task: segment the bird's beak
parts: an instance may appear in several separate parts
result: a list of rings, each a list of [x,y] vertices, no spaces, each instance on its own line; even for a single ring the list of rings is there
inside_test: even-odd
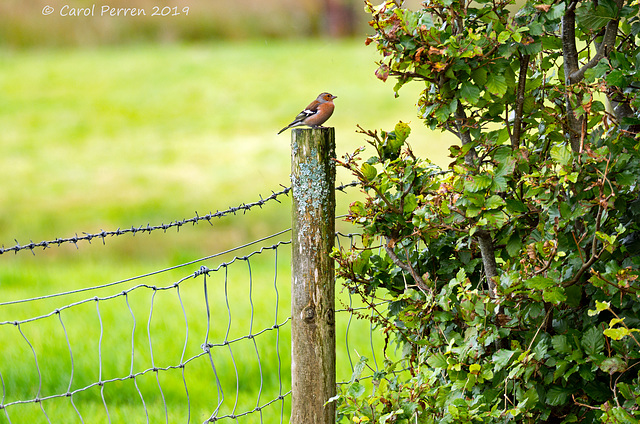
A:
[[[338,97],[334,95],[332,95],[332,96],[332,100],[336,98]]]

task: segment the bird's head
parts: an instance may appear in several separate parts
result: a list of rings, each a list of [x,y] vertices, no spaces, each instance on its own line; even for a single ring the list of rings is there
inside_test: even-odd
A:
[[[321,102],[322,103],[331,101],[337,97],[327,92],[323,92],[318,96],[317,101]]]

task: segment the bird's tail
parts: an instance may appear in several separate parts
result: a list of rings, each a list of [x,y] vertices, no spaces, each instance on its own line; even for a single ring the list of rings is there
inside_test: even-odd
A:
[[[292,124],[291,124],[287,126],[282,129],[278,132],[278,135],[285,131],[286,130],[292,127]]]

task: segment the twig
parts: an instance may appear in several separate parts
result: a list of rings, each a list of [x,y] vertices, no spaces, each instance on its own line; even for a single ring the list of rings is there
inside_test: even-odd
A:
[[[520,67],[518,85],[517,90],[516,103],[514,125],[513,133],[511,139],[512,148],[515,149],[519,147],[519,142],[521,134],[524,102],[525,100],[525,92],[527,71],[530,59],[530,55],[522,55],[520,61]]]
[[[384,245],[385,250],[395,265],[399,267],[406,272],[408,272],[414,279],[417,285],[421,290],[425,291],[429,291],[429,288],[422,278],[422,277],[418,275],[416,271],[408,264],[399,259],[395,253],[390,245],[392,241],[387,237],[387,241]]]

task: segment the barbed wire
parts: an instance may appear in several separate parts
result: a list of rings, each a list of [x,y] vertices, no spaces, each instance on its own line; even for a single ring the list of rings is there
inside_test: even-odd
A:
[[[291,191],[291,187],[285,187],[280,191],[274,192],[269,196],[264,198],[260,195],[260,200],[250,203],[243,203],[236,207],[231,207],[222,211],[211,212],[205,215],[201,216],[196,212],[195,217],[178,220],[173,221],[167,224],[153,225],[148,224],[123,229],[119,228],[112,231],[107,231],[103,230],[97,233],[84,233],[80,236],[76,233],[73,237],[61,238],[36,243],[32,242],[22,245],[16,240],[16,245],[6,248],[3,246],[0,250],[0,255],[12,251],[16,253],[20,251],[30,249],[35,255],[34,249],[41,247],[44,249],[51,247],[52,245],[59,246],[66,243],[73,243],[77,248],[77,243],[81,241],[88,241],[89,243],[94,239],[101,239],[104,245],[106,237],[120,236],[125,234],[150,233],[157,230],[167,231],[172,228],[178,229],[187,224],[196,224],[202,221],[206,221],[213,225],[211,221],[215,218],[221,218],[230,214],[236,214],[239,212],[246,212],[255,207],[261,207],[268,202],[273,200],[279,202],[278,197],[286,195]]]
[[[0,247],[0,255],[10,252],[18,253],[19,251],[29,250],[35,255],[34,249],[41,247],[44,250],[53,246],[59,247],[64,244],[71,243],[78,247],[77,243],[81,241],[86,241],[90,243],[95,239],[100,239],[105,245],[105,238],[110,237],[119,236],[127,234],[148,233],[159,230],[167,231],[172,228],[179,230],[183,225],[190,224],[194,225],[206,220],[211,225],[213,225],[212,220],[216,218],[221,218],[228,215],[235,215],[239,212],[245,213],[253,208],[257,207],[261,208],[266,202],[274,201],[281,203],[278,198],[289,193],[292,187],[285,187],[278,192],[272,191],[271,195],[265,198],[260,195],[260,200],[250,203],[243,203],[236,207],[231,207],[222,211],[211,212],[205,215],[200,216],[196,211],[195,217],[172,221],[167,224],[154,225],[148,224],[123,229],[119,228],[111,231],[107,231],[103,230],[97,233],[89,233],[83,232],[81,236],[76,233],[73,237],[59,238],[37,242],[32,242],[22,245],[15,239],[16,244],[10,247]],[[346,188],[358,186],[358,182],[352,182],[334,187],[338,191],[344,191]]]

